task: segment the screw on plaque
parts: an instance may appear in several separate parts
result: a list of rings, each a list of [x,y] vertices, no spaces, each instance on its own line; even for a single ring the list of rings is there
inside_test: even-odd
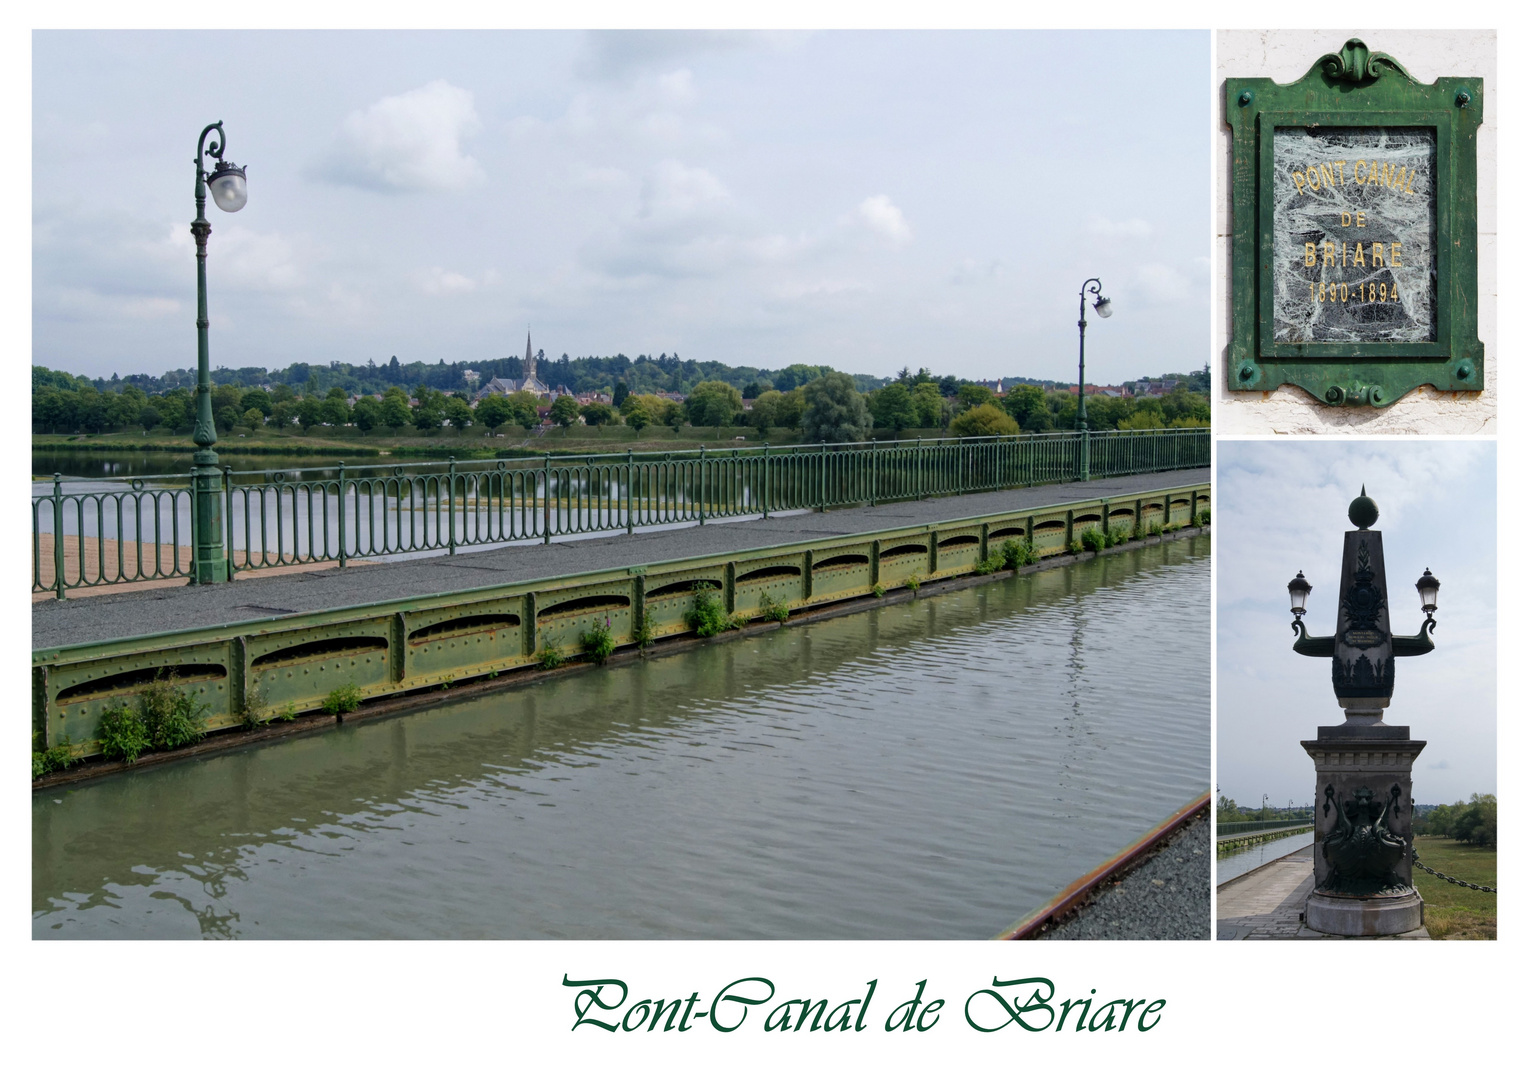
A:
[[[1467,107],[1471,101],[1471,95],[1465,90],[1461,89],[1456,93],[1455,102],[1456,106],[1462,109]]]
[[[1244,107],[1250,104],[1253,99],[1253,93],[1249,90],[1243,90],[1239,96],[1238,100],[1240,105]]]
[[[1244,364],[1239,371],[1239,377],[1244,381],[1252,381],[1256,375],[1256,369],[1250,364]]]

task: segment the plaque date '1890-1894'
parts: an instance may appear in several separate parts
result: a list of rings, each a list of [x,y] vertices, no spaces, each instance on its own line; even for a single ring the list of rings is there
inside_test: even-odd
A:
[[[1334,128],[1279,127],[1274,131],[1274,179],[1273,232],[1275,340],[1279,342],[1424,342],[1436,340],[1436,137],[1433,129],[1418,127],[1368,127]]]

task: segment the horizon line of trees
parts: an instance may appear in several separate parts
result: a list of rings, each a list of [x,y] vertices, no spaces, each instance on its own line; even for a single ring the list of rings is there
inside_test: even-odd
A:
[[[753,426],[764,436],[775,428],[801,432],[811,442],[848,442],[868,439],[873,431],[946,430],[957,437],[1071,430],[1076,424],[1076,397],[1071,393],[1023,383],[1002,398],[981,384],[961,383],[946,397],[946,382],[923,368],[915,374],[906,371],[869,395],[860,392],[849,374],[828,371],[786,391],[753,383],[742,389],[720,379],[695,383],[683,403],[616,383],[610,404],[592,402],[581,406],[569,395],[551,403],[549,420],[562,426],[624,424],[638,433],[648,426],[711,428]],[[420,382],[411,394],[397,384],[384,389],[379,399],[364,395],[352,406],[343,387],[300,393],[287,383],[269,390],[226,382],[212,388],[212,412],[218,431],[356,426],[364,435],[380,429],[396,434],[410,427],[427,434],[448,425],[461,431],[478,425],[492,434],[509,423],[527,429],[540,423],[540,398],[530,392],[486,396],[475,404],[464,389],[448,393]],[[55,434],[137,430],[187,434],[195,424],[193,390],[182,386],[154,395],[133,384],[106,391],[45,368],[34,368],[33,431]],[[1209,398],[1182,385],[1161,398],[1089,397],[1089,426],[1096,430],[1209,426]],[[742,407],[746,392],[754,395],[750,411]]]
[[[714,361],[681,360],[677,355],[589,357],[548,359],[544,352],[537,352],[537,376],[551,387],[566,386],[572,393],[611,392],[622,382],[634,393],[689,392],[701,382],[718,381],[737,387],[747,399],[772,388],[786,393],[836,369],[828,365],[793,364],[777,369],[737,367]],[[523,359],[512,357],[471,362],[401,363],[395,355],[384,364],[355,365],[338,361],[325,365],[296,362],[285,368],[214,368],[211,373],[214,384],[248,387],[287,385],[303,394],[323,395],[336,386],[355,396],[380,393],[393,386],[423,385],[447,393],[473,391],[465,372],[477,371],[476,387],[485,385],[494,378],[524,379]],[[157,377],[146,374],[90,378],[33,366],[33,394],[42,386],[77,390],[88,384],[99,392],[119,392],[133,386],[149,395],[161,395],[176,389],[195,390],[195,369],[173,369]],[[1177,379],[1196,392],[1209,393],[1208,365],[1196,372],[1143,376],[1138,381]],[[918,377],[905,368],[893,378],[851,373],[856,391],[867,393],[896,381],[907,382]],[[1000,380],[1005,387],[1031,385],[1050,390],[1076,384],[1011,375]],[[932,376],[924,369],[918,373],[938,381],[943,396],[953,397],[960,386],[974,382],[956,375]]]

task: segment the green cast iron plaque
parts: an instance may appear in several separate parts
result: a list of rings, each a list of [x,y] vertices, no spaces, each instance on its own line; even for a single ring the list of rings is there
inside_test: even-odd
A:
[[[1482,79],[1442,77],[1429,86],[1417,82],[1396,60],[1353,39],[1339,52],[1321,57],[1301,80],[1284,86],[1267,79],[1227,79],[1226,110],[1233,131],[1231,333],[1226,384],[1234,391],[1262,391],[1293,383],[1331,405],[1386,406],[1423,383],[1447,392],[1483,390],[1483,347],[1478,339],[1476,133],[1482,119]]]

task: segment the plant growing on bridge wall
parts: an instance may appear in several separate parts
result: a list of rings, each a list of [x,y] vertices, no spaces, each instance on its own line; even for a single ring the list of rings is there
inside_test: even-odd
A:
[[[1109,530],[1107,537],[1108,541],[1106,546],[1116,546],[1124,543],[1131,538],[1131,531],[1121,526]]]
[[[1081,539],[1075,538],[1068,542],[1066,546],[1067,550],[1072,554],[1080,554],[1084,549],[1084,545]]]
[[[262,689],[253,689],[247,694],[239,716],[241,727],[248,731],[269,725],[274,716],[265,714],[269,703]]]
[[[137,704],[123,703],[103,711],[97,734],[102,752],[108,759],[120,759],[132,764],[145,749],[170,750],[199,741],[203,736],[206,724],[201,718],[207,709],[206,703],[197,701],[173,683],[169,677],[162,675],[149,685],[140,696]]]
[[[69,768],[74,762],[71,743],[67,735],[62,737],[57,745],[40,751],[34,751],[32,755],[33,777],[34,781],[50,773]]]
[[[139,711],[147,730],[151,745],[155,750],[167,750],[197,742],[203,737],[206,725],[201,718],[208,708],[205,702],[197,701],[177,686],[167,677],[160,677],[150,684],[140,697]]]
[[[872,586],[872,594],[878,599],[884,596],[886,591],[884,586],[878,582]]]
[[[607,617],[602,625],[597,623],[580,635],[580,644],[585,653],[591,657],[597,664],[603,665],[615,648],[615,641]]]
[[[696,586],[693,595],[693,605],[686,617],[687,626],[700,637],[713,636],[736,625],[726,611],[721,597],[716,589],[709,585]]]
[[[1028,540],[1021,542],[1016,539],[1008,539],[1002,544],[999,553],[1003,566],[1008,569],[1017,569],[1022,566],[1031,565],[1039,561],[1039,557],[1032,543]]]
[[[641,618],[637,622],[633,629],[633,640],[640,650],[644,651],[655,641],[656,633],[651,620],[644,611]]]
[[[1153,537],[1159,537],[1163,535],[1163,527],[1161,523],[1153,522],[1148,529],[1148,534]]]
[[[138,756],[150,746],[147,729],[138,712],[131,704],[123,703],[103,711],[98,727],[97,736],[102,753],[108,759],[125,761],[130,764],[137,760]]]
[[[909,575],[905,582],[906,586],[912,593],[915,597],[922,583],[920,578],[915,575]]]
[[[563,663],[563,657],[556,647],[548,643],[540,648],[535,655],[536,667],[544,671],[556,669]]]
[[[1110,539],[1108,535],[1097,528],[1091,526],[1083,531],[1078,542],[1083,550],[1096,553],[1106,549],[1110,544]]]
[[[1195,524],[1201,527],[1208,526],[1211,520],[1211,513],[1209,509],[1200,510],[1195,519]]]
[[[345,714],[355,711],[360,705],[363,699],[361,689],[355,683],[349,683],[332,691],[325,699],[321,707],[323,711],[335,716],[337,721],[342,721]]]
[[[787,622],[790,616],[789,604],[783,601],[777,602],[767,594],[763,594],[759,599],[760,614],[764,618],[783,624]]]

